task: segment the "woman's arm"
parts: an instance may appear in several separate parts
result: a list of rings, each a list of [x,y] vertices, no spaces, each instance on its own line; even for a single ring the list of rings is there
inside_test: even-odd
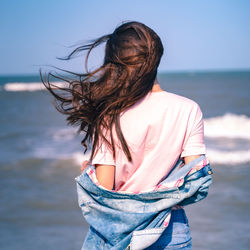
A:
[[[183,157],[184,159],[185,164],[186,164],[197,158],[201,156],[202,155],[191,155],[193,156],[189,156]]]
[[[115,166],[113,165],[107,165],[95,164],[96,170],[96,174],[98,182],[104,187],[110,190],[112,190],[114,185],[115,173]]]
[[[115,166],[113,165],[108,165],[94,164],[96,169],[96,174],[98,182],[104,187],[110,190],[112,190],[114,185],[115,173]],[[88,165],[90,162],[86,160],[82,164],[81,170],[84,171],[84,170]]]

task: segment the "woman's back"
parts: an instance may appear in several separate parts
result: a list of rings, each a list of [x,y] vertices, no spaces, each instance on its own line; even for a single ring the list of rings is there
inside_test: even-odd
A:
[[[120,118],[121,129],[130,149],[133,162],[129,162],[121,147],[116,146],[116,159],[114,162],[111,151],[103,142],[92,160],[92,164],[100,164],[115,165],[115,190],[135,192],[145,191],[158,184],[171,170],[180,156],[182,157],[194,155],[205,154],[205,147],[203,139],[203,124],[202,113],[198,105],[193,101],[187,98],[164,91],[151,92],[144,97],[128,109],[121,113]],[[117,137],[114,137],[116,144],[118,143]]]
[[[177,209],[173,214],[171,210],[177,205],[182,203],[181,199],[172,198],[167,194],[159,200],[169,205],[158,210],[152,205],[155,214],[145,212],[147,200],[144,195],[136,194],[125,194],[124,199],[114,202],[111,197],[120,197],[119,192],[109,191],[115,186],[115,191],[142,192],[154,187],[163,180],[174,167],[179,157],[183,157],[184,165],[178,174],[174,186],[179,196],[180,186],[183,193],[188,192],[183,182],[191,180],[178,175],[189,166],[198,172],[196,162],[190,162],[206,152],[203,137],[203,124],[202,113],[198,105],[192,100],[164,91],[157,91],[157,72],[164,49],[160,37],[149,27],[139,22],[132,21],[124,23],[115,29],[113,33],[101,36],[90,43],[82,45],[74,49],[65,59],[70,59],[82,51],[87,51],[85,62],[86,73],[73,73],[72,79],[50,73],[43,81],[45,86],[57,100],[56,105],[57,110],[66,115],[68,124],[79,125],[79,132],[84,131],[83,145],[87,151],[89,145],[93,145],[89,161],[94,165],[87,169],[95,178],[97,186],[92,182],[90,176],[83,175],[87,179],[79,186],[80,190],[85,186],[86,190],[94,188],[93,198],[88,201],[79,196],[79,204],[88,218],[90,218],[91,226],[82,249],[99,249],[99,242],[106,249],[121,249],[119,245],[126,246],[136,238],[131,237],[138,232],[143,237],[139,239],[145,242],[144,229],[155,239],[148,244],[155,244],[149,249],[179,247],[190,249],[191,245],[191,240],[188,223],[183,209]],[[92,49],[105,42],[105,53],[103,63],[100,67],[90,72],[87,67],[89,55]],[[66,88],[57,87],[49,82],[50,76],[66,82]],[[127,202],[134,204],[133,198],[137,199],[140,210],[133,213],[135,220],[131,216],[131,209]],[[193,195],[200,187],[204,198],[204,186],[197,183],[192,188]],[[159,238],[155,238],[155,231],[146,230],[157,230]],[[99,216],[97,207],[101,207],[100,211],[103,216]],[[195,177],[204,175],[203,170]],[[148,193],[150,200],[153,193]],[[165,192],[169,192],[167,184]],[[138,218],[143,218],[138,223]],[[104,225],[102,231],[100,225]],[[161,231],[167,227],[168,230]],[[186,194],[181,198],[185,199]],[[129,216],[124,217],[124,213]]]

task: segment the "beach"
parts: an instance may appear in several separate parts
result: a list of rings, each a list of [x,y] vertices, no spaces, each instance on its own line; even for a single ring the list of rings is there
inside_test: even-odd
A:
[[[81,172],[81,162],[88,158],[89,153],[83,154],[84,149],[81,145],[82,136],[76,134],[77,128],[68,126],[66,122],[66,117],[59,113],[52,104],[53,97],[43,89],[38,76],[0,76],[0,97],[1,111],[0,122],[1,126],[0,135],[0,198],[1,202],[0,211],[0,249],[80,249],[89,226],[84,220],[78,205],[75,179]],[[248,191],[250,186],[250,71],[232,72],[192,72],[160,73],[158,79],[162,89],[193,99],[200,105],[204,118],[207,154],[214,172],[213,177],[213,183],[205,200],[185,208],[189,220],[193,242],[193,249],[201,250],[212,249],[234,249],[241,250],[250,248],[250,203]]]

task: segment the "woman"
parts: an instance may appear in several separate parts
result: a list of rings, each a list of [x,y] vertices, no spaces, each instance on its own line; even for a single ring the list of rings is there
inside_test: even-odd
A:
[[[163,52],[163,45],[158,35],[150,28],[140,22],[125,22],[114,30],[112,34],[105,35],[93,41],[89,44],[78,47],[65,59],[69,59],[80,52],[87,50],[88,51],[85,63],[86,69],[86,74],[78,74],[69,72],[80,78],[68,79],[50,74],[49,75],[66,81],[69,85],[68,87],[59,87],[52,84],[42,78],[44,85],[54,96],[58,101],[56,107],[60,112],[67,115],[68,124],[79,125],[79,132],[84,131],[85,135],[81,143],[87,151],[88,143],[92,143],[92,150],[88,164],[84,163],[84,168],[89,165],[94,166],[97,181],[102,188],[116,192],[141,193],[157,186],[172,170],[181,157],[186,165],[205,153],[202,112],[197,104],[192,100],[162,90],[157,78],[157,71]],[[165,241],[164,248],[178,247],[184,249],[191,249],[191,240],[187,218],[182,207],[174,206],[171,213],[171,218],[168,228],[164,233],[170,240]],[[88,57],[91,50],[102,43],[105,43],[105,55],[103,64],[93,72],[88,72],[87,65]],[[157,249],[157,242],[162,242],[164,238],[160,237],[149,249]],[[67,96],[59,91],[69,93]],[[52,88],[59,89],[58,93]],[[96,235],[101,233],[95,231]]]

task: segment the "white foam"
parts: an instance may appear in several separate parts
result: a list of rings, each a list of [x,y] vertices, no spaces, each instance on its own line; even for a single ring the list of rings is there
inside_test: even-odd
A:
[[[89,160],[90,156],[90,152],[85,154],[84,154],[81,152],[75,152],[77,153],[73,153],[71,156],[76,164],[77,164],[81,165],[83,161],[88,160]]]
[[[245,115],[238,115],[230,113],[224,114],[226,115],[211,118],[207,119],[204,119],[204,132],[206,137],[216,138],[217,137],[238,138],[246,139],[250,139],[250,118]]]
[[[246,163],[250,162],[250,150],[229,151],[226,151],[209,149],[208,148],[207,153],[208,159],[210,160],[211,164],[215,164],[232,165]]]
[[[67,128],[65,128],[57,130],[54,132],[53,130],[53,134],[52,137],[54,141],[67,141],[71,140],[76,136],[77,132],[75,128],[71,127]]]
[[[3,87],[4,90],[7,91],[39,91],[44,90],[46,89],[44,85],[43,84],[39,82],[35,82],[27,83],[18,82],[16,83],[6,83]],[[63,87],[67,85],[63,82],[52,82],[52,84],[55,84],[56,86]],[[53,88],[55,87],[51,86],[53,90]]]
[[[226,165],[233,165],[242,164],[250,162],[250,150],[232,151],[224,151],[209,149],[207,149],[207,155],[211,165],[215,164]],[[72,159],[76,164],[81,166],[82,162],[86,160],[89,160],[90,154],[90,152],[86,154],[83,154],[83,152],[75,152],[75,153],[68,155],[61,155],[54,158],[63,159]]]
[[[249,163],[250,161],[250,150],[216,150],[208,147],[207,152],[206,154],[212,166],[214,164],[227,165],[235,165]],[[90,149],[85,155],[83,152],[77,151],[73,153],[61,153],[56,150],[56,148],[51,147],[48,147],[44,148],[38,148],[33,152],[33,156],[40,158],[64,160],[72,160],[76,165],[81,166],[83,161],[88,160],[89,160],[91,152]]]
[[[205,137],[212,138],[217,138],[222,137],[232,139],[245,139],[250,140],[250,118],[245,115],[239,115],[228,113],[224,115],[203,120],[204,122],[204,129]],[[52,136],[55,141],[66,140],[73,139],[77,132],[75,128],[65,128],[54,131]]]
[[[47,159],[66,160],[72,160],[76,165],[80,165],[81,166],[83,161],[88,160],[89,160],[91,152],[90,151],[85,154],[84,153],[79,151],[80,152],[68,153],[62,153],[55,149],[57,148],[52,147],[48,147],[44,148],[40,147],[38,148],[37,148],[32,152],[32,156],[37,157],[43,159]]]
[[[85,154],[82,152],[76,152],[71,154],[57,155],[58,156],[54,155],[52,158],[62,160],[71,160],[77,165],[82,166],[82,163],[87,160],[89,160],[90,156],[90,152]]]
[[[207,154],[208,158],[210,160],[211,166],[212,164],[233,165],[242,164],[250,162],[250,150],[227,150],[229,151],[223,150],[216,150],[208,148],[207,150]],[[91,152],[90,151],[85,154],[82,152],[76,152],[72,154],[68,155],[61,156],[58,158],[63,159],[72,159],[77,165],[81,165],[83,161],[88,160],[89,160]]]

